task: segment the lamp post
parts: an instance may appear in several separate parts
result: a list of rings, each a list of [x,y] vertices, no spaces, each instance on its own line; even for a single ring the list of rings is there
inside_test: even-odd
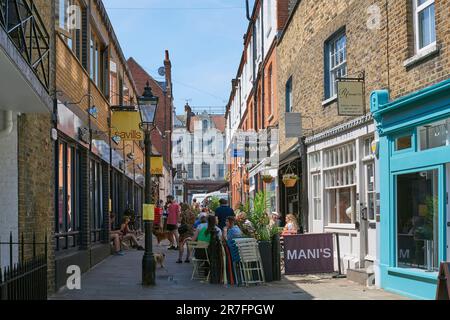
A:
[[[144,201],[146,205],[150,205],[153,201],[152,197],[151,174],[151,132],[154,128],[154,123],[158,102],[158,97],[154,96],[153,95],[148,81],[144,91],[143,96],[139,98],[139,109],[141,117],[141,122],[140,126],[144,133],[145,137],[144,141],[145,149],[145,192]],[[142,262],[142,284],[145,286],[155,285],[155,262],[152,247],[152,229],[153,221],[144,219],[145,241],[145,250]]]

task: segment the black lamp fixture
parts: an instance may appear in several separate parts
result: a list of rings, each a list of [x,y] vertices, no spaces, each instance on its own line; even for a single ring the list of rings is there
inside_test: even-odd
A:
[[[145,190],[144,199],[146,205],[151,205],[154,201],[152,195],[151,162],[151,153],[152,149],[151,140],[151,132],[155,127],[154,123],[159,99],[153,95],[148,80],[142,96],[138,100],[141,119],[140,128],[144,131],[145,159]],[[149,220],[144,220],[145,238],[145,250],[142,262],[142,284],[145,286],[155,285],[155,273],[156,265],[152,247],[152,237],[153,221]]]

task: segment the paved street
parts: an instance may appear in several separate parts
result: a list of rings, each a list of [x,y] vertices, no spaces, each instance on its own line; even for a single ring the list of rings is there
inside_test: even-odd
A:
[[[167,250],[167,246],[163,244],[159,247],[155,245],[154,252],[166,252],[166,270],[157,268],[157,285],[153,288],[142,288],[141,283],[141,262],[143,251],[127,251],[125,256],[112,256],[107,259],[82,276],[81,290],[73,290],[63,289],[49,299],[54,300],[101,300],[105,299],[120,300],[225,300],[233,299],[246,300],[258,299],[277,300],[328,300],[332,299],[343,300],[392,300],[405,298],[379,290],[368,289],[344,279],[333,279],[329,276],[286,276],[279,282],[269,283],[261,286],[243,287],[228,287],[221,285],[215,285],[190,280],[192,269],[192,264],[176,264],[177,252]]]

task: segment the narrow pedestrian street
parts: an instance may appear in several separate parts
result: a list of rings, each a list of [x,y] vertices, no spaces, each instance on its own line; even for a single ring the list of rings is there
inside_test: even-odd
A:
[[[406,298],[377,289],[369,289],[345,279],[333,279],[331,275],[297,276],[283,276],[282,281],[247,287],[241,287],[218,285],[213,285],[197,280],[191,280],[192,263],[175,264],[179,252],[167,250],[168,246],[162,243],[159,247],[154,243],[154,252],[166,254],[165,270],[157,266],[156,279],[156,286],[152,288],[144,288],[141,284],[141,270],[143,251],[127,250],[124,256],[111,256],[93,268],[81,277],[81,290],[69,290],[65,287],[48,299],[53,300],[194,300],[198,301],[207,300],[329,300],[397,300]]]

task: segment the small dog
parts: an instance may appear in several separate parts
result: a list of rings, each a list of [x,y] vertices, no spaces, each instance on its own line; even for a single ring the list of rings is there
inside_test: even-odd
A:
[[[165,240],[169,240],[171,236],[171,233],[168,231],[162,231],[162,229],[158,226],[157,226],[153,228],[153,233],[156,238],[157,238],[157,242],[158,246],[160,245],[161,241]]]
[[[165,259],[165,254],[163,253],[154,253],[155,261],[156,261],[156,265],[160,265],[162,269],[165,269],[164,263]]]

